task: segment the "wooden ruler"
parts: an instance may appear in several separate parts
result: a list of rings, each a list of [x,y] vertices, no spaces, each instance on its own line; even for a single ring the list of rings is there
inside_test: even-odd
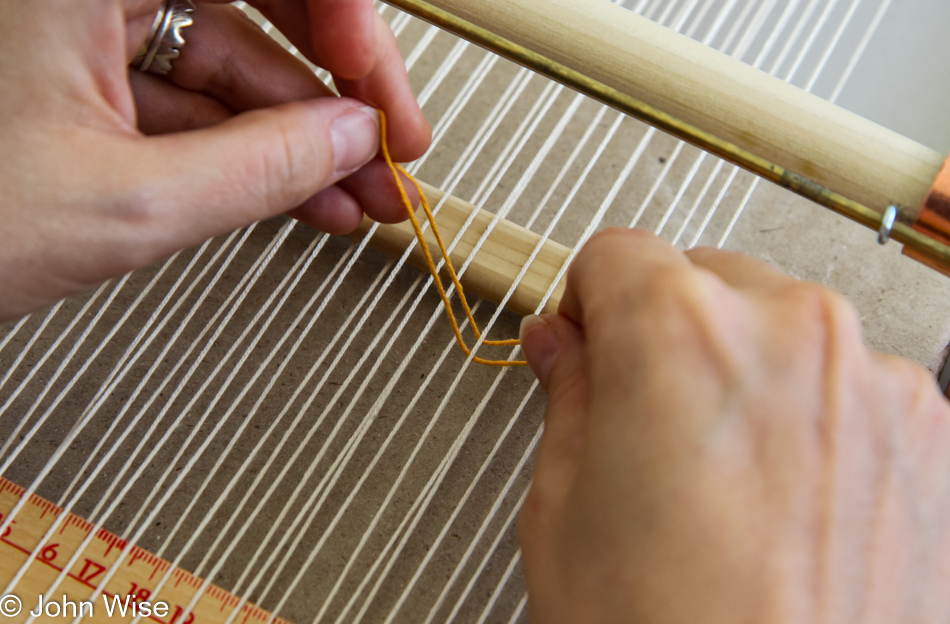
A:
[[[50,592],[50,588],[94,529],[92,524],[35,495],[31,495],[24,503],[0,538],[0,591],[7,587],[29,558],[33,559],[11,593],[0,597],[0,624],[26,622],[34,612],[36,622],[72,623],[80,615],[84,621],[118,624],[138,618],[142,624],[233,624],[288,623],[212,584],[205,585],[203,580],[102,529],[96,531],[57,587]],[[6,519],[25,494],[26,490],[0,477],[0,522]],[[51,527],[58,521],[59,528],[43,541]],[[40,597],[48,593],[48,601],[40,602]],[[162,587],[157,586],[171,569]]]

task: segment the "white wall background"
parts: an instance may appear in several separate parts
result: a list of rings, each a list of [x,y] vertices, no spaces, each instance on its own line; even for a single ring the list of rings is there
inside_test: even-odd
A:
[[[950,0],[894,0],[839,100],[840,105],[944,153],[950,152]]]

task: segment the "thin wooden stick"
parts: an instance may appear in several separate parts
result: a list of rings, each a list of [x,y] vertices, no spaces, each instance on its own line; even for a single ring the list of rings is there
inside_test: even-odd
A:
[[[460,278],[466,293],[473,293],[497,303],[502,300],[542,239],[539,235],[502,218],[495,226],[477,253],[473,262]],[[516,313],[524,315],[534,313],[570,255],[570,249],[552,241],[546,241],[525,275],[506,307]],[[495,216],[455,197],[449,197],[436,216],[437,224],[444,241],[453,241],[469,217],[475,212],[474,219],[450,255],[453,263],[457,268],[463,265]],[[370,246],[398,258],[415,240],[414,230],[407,222],[396,225],[380,225],[370,242]],[[432,205],[436,205],[445,195],[442,191],[420,182],[423,191]],[[564,286],[563,279],[542,311],[555,312],[563,292]],[[416,245],[408,261],[425,270],[426,264],[421,250]],[[365,218],[355,237],[362,238],[374,223]],[[426,236],[431,248],[438,249],[432,231],[427,229]]]

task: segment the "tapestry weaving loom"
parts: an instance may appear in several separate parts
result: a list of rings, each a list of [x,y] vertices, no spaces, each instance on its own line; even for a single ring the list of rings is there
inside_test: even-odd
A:
[[[281,218],[226,236],[0,329],[0,474],[98,526],[290,622],[515,622],[527,620],[514,526],[540,433],[545,398],[528,370],[479,368],[459,352],[428,275],[407,264],[410,238],[380,240],[373,231],[351,239],[324,236]],[[637,226],[657,232],[680,247],[717,245],[758,255],[797,275],[845,291],[861,312],[872,347],[913,358],[936,371],[948,338],[947,277],[901,256],[899,246],[877,247],[874,233],[642,123],[386,5],[379,6],[400,40],[414,88],[435,131],[433,149],[408,170],[452,198],[441,206],[442,218],[462,224],[471,205],[488,211],[453,253],[461,273],[526,262],[535,251],[550,280],[518,290],[505,285],[500,298],[519,314],[547,304],[572,253],[593,233],[608,226]],[[891,0],[625,0],[617,4],[829,100],[837,99],[889,9]],[[478,299],[474,315],[490,338],[516,337],[520,316]],[[480,248],[492,261],[472,262],[472,247]],[[492,357],[516,357],[512,349],[493,347]]]

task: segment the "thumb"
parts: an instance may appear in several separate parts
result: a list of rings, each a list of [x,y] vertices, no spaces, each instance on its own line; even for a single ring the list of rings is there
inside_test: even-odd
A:
[[[586,344],[580,327],[565,317],[555,314],[539,316],[528,316],[523,320],[521,328],[521,345],[529,364],[548,393],[549,399],[545,417],[545,439],[542,444],[548,447],[550,454],[556,457],[570,457],[576,454],[586,426],[586,416],[589,405],[589,382],[586,357]]]
[[[531,315],[527,316],[522,320],[520,334],[521,345],[530,366],[542,385],[550,394],[556,391],[555,386],[570,385],[574,383],[579,375],[586,374],[586,351],[583,334],[579,326],[568,318],[557,314],[546,314],[541,316]]]
[[[149,166],[141,187],[147,189],[160,222],[157,231],[169,237],[168,244],[176,249],[288,211],[360,168],[375,156],[379,148],[379,118],[376,110],[352,99],[327,97],[248,112],[206,129],[146,139]]]

